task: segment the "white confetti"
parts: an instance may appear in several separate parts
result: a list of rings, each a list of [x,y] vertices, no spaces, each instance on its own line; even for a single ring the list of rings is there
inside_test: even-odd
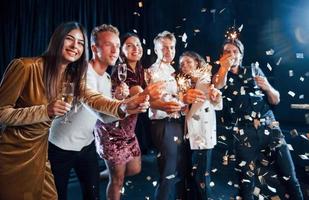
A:
[[[152,177],[148,176],[147,175],[146,180],[150,181],[152,179],[150,178]]]
[[[178,137],[176,136],[174,136],[174,140],[175,142],[178,141]]]
[[[257,187],[255,187],[253,193],[253,195],[258,196],[260,193],[261,189]]]
[[[133,15],[139,16],[141,15],[137,12],[133,12]]]
[[[301,159],[306,160],[308,160],[309,159],[308,156],[304,155],[299,155]]]
[[[267,64],[267,69],[268,67],[269,71],[272,71],[272,68],[270,64],[268,62]]]
[[[242,167],[246,165],[246,161],[241,161],[241,163],[239,163],[239,166]]]
[[[238,29],[239,32],[241,32],[244,26],[242,23],[241,25]]]
[[[289,77],[295,76],[294,75],[294,74],[293,70],[289,70]]]
[[[226,137],[224,136],[220,136],[218,137],[224,141],[226,140]]]
[[[233,185],[232,181],[228,181],[228,183],[227,184],[231,186]]]
[[[277,66],[280,65],[282,58],[281,56],[278,61],[276,63]]]
[[[185,32],[182,36],[182,42],[186,43],[187,38],[187,34]]]
[[[276,193],[276,189],[272,187],[271,188],[268,184],[267,187],[267,188],[274,193]]]
[[[290,179],[290,176],[288,177],[283,176],[283,179],[287,181]]]
[[[301,76],[300,79],[300,81],[304,82],[302,81],[304,81],[304,77]]]
[[[266,51],[266,55],[273,55],[274,54],[274,50],[272,49]]]
[[[206,12],[207,10],[207,8],[203,8],[202,7],[201,12]]]
[[[214,14],[216,11],[216,9],[212,9],[211,8],[210,13]]]
[[[135,29],[132,30],[134,31],[132,32],[137,33],[137,30]]]
[[[146,45],[146,39],[143,38],[142,41],[143,44]]]
[[[246,93],[246,92],[243,86],[241,86],[240,90],[240,94],[243,95],[247,94]]]
[[[175,175],[173,174],[166,176],[166,179],[170,179],[175,178]]]
[[[157,181],[153,181],[152,183],[154,187],[157,185]]]
[[[223,8],[223,9],[219,11],[219,14],[223,13],[226,8]]]
[[[300,94],[302,95],[299,95],[299,99],[304,99],[304,94]]]
[[[269,135],[270,133],[266,128],[264,132],[265,135]]]
[[[304,58],[304,54],[302,53],[296,53],[296,58],[299,59],[303,59]]]
[[[216,168],[210,171],[214,172],[212,173],[214,173],[218,170]]]
[[[294,150],[291,144],[287,144],[288,147],[290,151],[293,151]]]
[[[209,187],[214,187],[215,185],[215,184],[212,180],[209,185],[211,186]]]
[[[138,3],[138,7],[141,7],[139,8],[143,7],[143,2],[141,1],[139,2]]]
[[[151,49],[147,49],[147,55],[151,55]]]
[[[295,93],[293,91],[289,91],[288,94],[293,97],[295,96]]]

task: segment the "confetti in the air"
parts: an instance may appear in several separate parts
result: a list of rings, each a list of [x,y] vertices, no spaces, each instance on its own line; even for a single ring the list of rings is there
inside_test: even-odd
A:
[[[266,51],[266,55],[270,55],[270,56],[274,54],[275,51],[272,49]]]
[[[143,6],[143,2],[141,1],[139,2],[138,3],[138,7],[142,8]]]
[[[203,8],[202,7],[201,12],[206,12],[207,10],[207,8]]]
[[[214,187],[215,185],[215,184],[212,180],[209,185],[211,186],[209,187]]]
[[[272,71],[272,68],[270,64],[268,62],[267,64],[267,69],[268,67],[269,71]]]
[[[151,55],[151,49],[147,49],[147,55]]]
[[[289,70],[289,77],[295,76],[294,75],[294,74],[293,70]]]
[[[166,176],[166,179],[171,179],[175,178],[175,175],[173,174]]]
[[[282,57],[280,57],[276,63],[277,66],[279,66],[282,60]]]
[[[224,12],[226,8],[223,8],[223,9],[219,11],[219,15],[220,14]]]
[[[271,187],[268,185],[267,184],[267,188],[274,193],[276,193],[277,189],[276,191],[276,188]]]
[[[141,15],[137,12],[133,12],[133,15],[139,16]]]
[[[304,81],[304,77],[301,76],[300,79],[300,81],[304,82],[302,81]]]
[[[304,54],[302,53],[296,53],[296,58],[299,59],[304,59]]]
[[[187,38],[187,34],[185,32],[182,36],[182,42],[186,43]]]
[[[293,91],[289,91],[288,94],[293,97],[295,96],[295,93]]]

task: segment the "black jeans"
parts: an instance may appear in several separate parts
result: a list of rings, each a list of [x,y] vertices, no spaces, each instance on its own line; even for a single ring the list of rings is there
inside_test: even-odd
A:
[[[302,200],[303,198],[302,194],[298,180],[296,176],[295,169],[288,147],[286,143],[283,135],[279,127],[271,128],[265,126],[261,126],[257,129],[251,124],[239,126],[239,129],[243,130],[243,134],[236,134],[236,138],[238,138],[238,140],[235,145],[236,145],[236,152],[239,162],[245,161],[246,163],[241,166],[241,174],[240,178],[241,184],[241,196],[246,200],[254,200],[253,192],[255,185],[254,181],[255,177],[255,164],[258,156],[261,150],[266,148],[270,148],[275,155],[275,160],[280,172],[282,176],[286,177],[290,177],[289,180],[285,181],[290,198],[294,200]]]
[[[95,143],[93,142],[89,145],[85,147],[80,151],[70,151],[64,150],[60,148],[49,142],[48,154],[51,165],[52,172],[54,176],[57,191],[59,200],[67,200],[67,190],[69,177],[71,169],[74,169],[77,176],[80,182],[83,196],[83,199],[90,200],[99,199],[99,170],[98,159],[97,157]]]
[[[159,180],[158,186],[155,193],[155,199],[160,200],[168,200],[183,199],[185,191],[184,186],[185,157],[184,150],[183,133],[183,129],[184,125],[182,119],[163,119],[161,120],[152,120],[151,128],[151,132],[154,144],[157,149],[159,154],[157,157],[158,166],[160,175]]]

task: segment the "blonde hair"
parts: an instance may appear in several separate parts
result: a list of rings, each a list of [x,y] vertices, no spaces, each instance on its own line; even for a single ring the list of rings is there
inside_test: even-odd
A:
[[[117,35],[118,37],[119,35],[119,31],[115,26],[108,24],[103,24],[101,25],[96,27],[92,30],[91,35],[90,42],[91,40],[91,45],[97,44],[97,37],[99,33],[104,32],[111,32]]]

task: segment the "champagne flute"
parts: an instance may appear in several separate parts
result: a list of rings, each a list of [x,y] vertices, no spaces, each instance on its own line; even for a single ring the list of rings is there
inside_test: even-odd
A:
[[[69,104],[72,104],[74,97],[74,83],[70,82],[64,82],[62,85],[62,101],[63,101]],[[69,119],[68,121],[68,117],[67,113],[66,113],[64,118],[62,122],[63,124],[70,123]]]
[[[127,76],[127,65],[125,63],[121,63],[119,64],[118,65],[118,79],[122,82],[124,82],[126,80]]]

